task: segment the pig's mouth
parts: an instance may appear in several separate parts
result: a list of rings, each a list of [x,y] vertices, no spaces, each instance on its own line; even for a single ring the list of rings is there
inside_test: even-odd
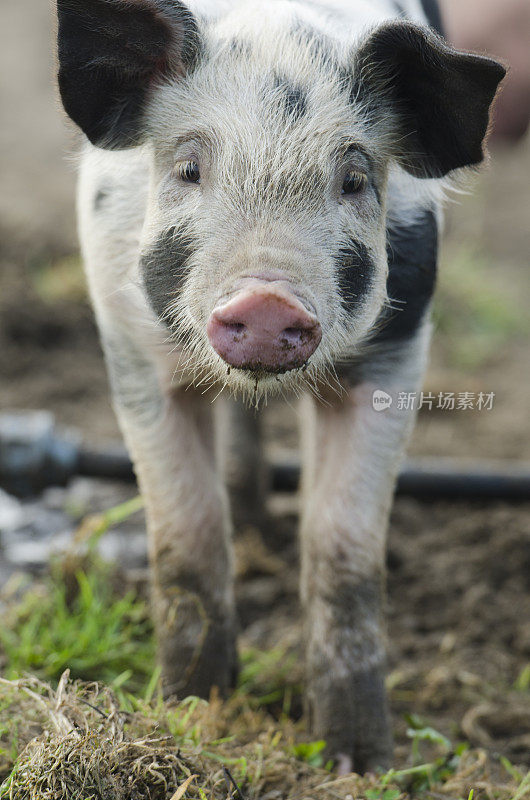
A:
[[[233,368],[251,374],[254,379],[261,376],[282,374],[297,369],[303,369],[320,344],[322,337],[321,326],[315,314],[311,313],[298,297],[277,282],[258,281],[251,286],[238,292],[227,302],[215,308],[208,321],[207,334],[211,346],[227,365],[228,370]]]

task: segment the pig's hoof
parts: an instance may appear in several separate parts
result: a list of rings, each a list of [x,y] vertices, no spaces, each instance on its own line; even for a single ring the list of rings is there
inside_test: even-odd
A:
[[[354,759],[354,771],[359,774],[365,774],[369,773],[376,774],[386,772],[390,769],[392,760],[390,747],[387,751],[385,747],[381,752],[373,751],[369,755],[356,752]]]
[[[369,773],[376,774],[388,771],[391,763],[390,758],[386,755],[382,757],[377,757],[366,759],[354,757],[343,753],[338,753],[332,760],[335,766],[335,770],[339,776],[343,777],[352,773],[356,773],[361,775]]]
[[[311,680],[308,687],[308,707],[314,735],[327,743],[326,754],[333,761],[336,769],[342,776],[351,772],[360,773],[387,771],[391,763],[393,748],[384,684],[384,675],[381,667],[356,672],[339,679],[321,670],[319,675]]]
[[[353,759],[349,756],[343,753],[338,753],[335,757],[334,761],[337,774],[342,777],[347,775],[353,772]]]
[[[235,636],[227,633],[225,628],[212,626],[204,640],[195,644],[193,648],[187,646],[180,637],[174,636],[159,645],[164,697],[176,696],[180,698],[192,695],[208,699],[213,688],[218,689],[222,696],[227,696],[236,685],[238,674],[238,662]]]
[[[332,758],[337,774],[342,777],[354,772],[358,774],[362,774],[371,773],[375,774],[385,772],[390,768],[391,760],[389,752],[373,753],[369,756],[357,752],[354,756],[343,752],[338,752]]]

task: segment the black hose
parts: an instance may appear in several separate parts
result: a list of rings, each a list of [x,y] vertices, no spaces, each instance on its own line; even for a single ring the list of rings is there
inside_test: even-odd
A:
[[[35,496],[48,486],[65,485],[74,475],[129,482],[136,481],[131,461],[124,447],[120,446],[97,451],[81,445],[79,436],[74,432],[56,432],[54,417],[47,412],[15,412],[0,414],[0,488],[19,497]],[[409,460],[399,477],[396,490],[398,494],[421,498],[456,500],[501,500],[517,502],[530,500],[530,464],[498,461],[462,462],[452,458]],[[271,465],[269,474],[271,489],[278,492],[295,492],[299,485],[300,468],[299,461],[284,459]]]
[[[76,472],[78,475],[95,478],[110,479],[125,482],[133,482],[135,479],[132,463],[124,447],[117,446],[105,451],[95,451],[90,449],[82,448],[79,452],[76,467]]]
[[[513,502],[530,501],[530,465],[514,465],[509,462],[490,462],[472,463],[467,467],[451,458],[409,460],[398,478],[396,494],[424,499],[471,500],[503,500]],[[81,449],[76,470],[79,475],[130,482],[135,480],[132,464],[124,449],[117,448],[103,452]],[[300,468],[298,461],[285,459],[274,463],[271,468],[271,487],[273,491],[284,493],[298,491]]]

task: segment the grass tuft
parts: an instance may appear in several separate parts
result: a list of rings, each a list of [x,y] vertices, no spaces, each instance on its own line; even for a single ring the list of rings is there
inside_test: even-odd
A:
[[[74,678],[90,681],[96,677],[116,688],[122,686],[131,691],[144,691],[153,675],[155,656],[153,629],[146,602],[130,591],[123,594],[116,586],[115,576],[110,568],[101,563],[91,562],[84,569],[64,570],[64,562],[55,562],[50,575],[36,590],[28,591],[19,602],[9,606],[0,630],[0,658],[5,664],[6,677],[16,678],[28,673],[51,683],[57,682],[67,667]]]

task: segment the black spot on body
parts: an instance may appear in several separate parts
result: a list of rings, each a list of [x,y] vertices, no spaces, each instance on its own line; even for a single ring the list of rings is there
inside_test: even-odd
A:
[[[339,566],[337,572],[337,583],[327,591],[324,599],[331,605],[333,625],[340,629],[350,630],[365,624],[370,625],[381,617],[381,604],[384,588],[384,582],[383,575],[378,573],[372,577],[367,577],[358,581],[342,578]]]
[[[187,263],[192,251],[191,240],[172,228],[161,235],[150,250],[142,255],[140,261],[140,268],[149,303],[159,318],[164,319],[169,307],[182,287],[187,274]]]
[[[349,313],[353,313],[362,302],[372,282],[375,269],[374,263],[365,245],[357,241],[352,241],[348,246],[341,248],[337,257],[338,283],[344,309]]]
[[[293,85],[286,79],[276,77],[274,84],[274,89],[281,92],[285,108],[286,115],[295,121],[300,119],[307,112],[307,96],[304,90],[299,87]]]
[[[370,339],[370,343],[380,343],[411,338],[417,331],[422,322],[433,293],[436,281],[438,246],[438,227],[434,212],[427,208],[414,223],[393,226],[387,230],[387,251],[389,267],[387,290],[391,304],[396,310],[385,308],[376,324],[378,332]]]
[[[106,200],[109,196],[110,193],[108,189],[100,188],[96,193],[94,199],[94,211],[98,212],[102,209],[104,205]]]

